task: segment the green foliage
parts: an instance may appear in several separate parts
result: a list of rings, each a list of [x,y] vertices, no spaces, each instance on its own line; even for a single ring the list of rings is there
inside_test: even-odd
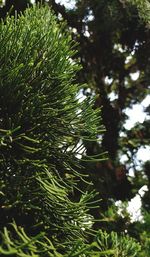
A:
[[[116,232],[112,232],[110,235],[105,232],[101,231],[98,232],[96,237],[94,241],[90,244],[83,243],[80,239],[74,247],[65,254],[61,254],[60,252],[57,252],[57,250],[49,239],[42,233],[32,237],[27,236],[27,235],[22,227],[17,227],[15,223],[11,224],[13,228],[13,233],[15,230],[15,239],[13,238],[12,233],[11,234],[5,226],[2,236],[3,241],[2,245],[0,249],[1,256],[12,255],[23,257],[30,256],[41,256],[46,257],[44,256],[67,257],[101,257],[99,256],[106,257],[125,257],[129,256],[134,257],[140,252],[140,245],[132,239],[127,236],[122,236],[118,237]]]
[[[131,4],[138,9],[139,13],[139,15],[144,22],[146,22],[146,23],[149,27],[150,23],[150,3],[148,0],[142,1],[144,0],[122,0],[119,2],[125,3],[126,3],[126,2]]]
[[[116,232],[110,232],[112,233],[108,234],[105,232],[100,231],[97,237],[97,242],[96,246],[97,246],[99,250],[103,252],[102,256],[107,256],[122,257],[133,256],[131,257],[138,256],[137,254],[139,253],[141,248],[139,244],[135,242],[135,240],[124,235],[119,237]],[[109,252],[107,253],[107,249],[109,249]],[[101,254],[99,255],[95,255],[97,256],[101,256]],[[106,253],[104,253],[105,251]]]
[[[78,201],[74,199],[75,192],[79,192],[78,185],[79,180],[85,181],[86,175],[81,173],[82,169],[80,155],[83,162],[92,163],[96,161],[100,162],[104,158],[102,154],[90,154],[86,156],[81,151],[85,149],[85,145],[94,142],[99,146],[99,137],[104,130],[99,121],[100,111],[93,108],[94,98],[90,97],[83,101],[78,99],[78,93],[81,86],[76,83],[76,75],[80,68],[78,62],[73,60],[75,43],[71,41],[71,36],[66,30],[64,24],[58,25],[52,11],[47,7],[34,7],[17,17],[8,17],[0,23],[0,41],[1,45],[0,52],[0,217],[1,243],[0,252],[1,256],[9,255],[19,257],[34,256],[41,257],[52,256],[61,257],[120,256],[137,256],[141,246],[129,237],[119,236],[113,232],[109,234],[101,231],[97,232],[91,228],[95,220],[88,210],[94,207],[94,192],[82,192]]]
[[[50,241],[45,237],[43,233],[41,233],[35,237],[29,238],[22,227],[17,227],[15,223],[12,224],[12,225],[15,232],[15,240],[5,226],[2,240],[2,245],[0,249],[1,256],[9,255],[22,256],[48,256],[62,256],[57,254],[56,250]]]
[[[141,257],[149,257],[150,249],[150,229],[149,231],[150,223],[150,213],[145,211],[145,209],[142,214],[143,216],[143,218],[142,223],[139,223],[139,221],[136,225],[136,229],[140,232],[139,233],[141,244],[141,246],[142,250],[139,255]]]
[[[79,237],[84,240],[87,225],[84,221],[90,206],[90,199],[94,196],[92,191],[90,195],[85,193],[78,202],[69,200],[76,186],[76,180],[82,177],[76,170],[79,169],[79,161],[78,156],[82,146],[81,139],[93,141],[97,141],[97,137],[99,129],[98,124],[98,119],[99,111],[93,112],[92,105],[92,100],[89,99],[83,102],[77,99],[78,90],[78,86],[75,82],[75,77],[76,71],[80,68],[78,64],[72,61],[72,57],[75,53],[73,49],[74,45],[69,34],[64,31],[64,25],[58,26],[54,16],[48,7],[42,8],[35,7],[28,10],[17,19],[13,17],[7,19],[0,24],[0,40],[1,44],[0,61],[1,65],[0,72],[0,151],[1,215],[1,228],[14,220],[27,231],[32,234],[38,234],[41,230],[48,234],[49,238],[53,238],[53,242],[61,248],[66,244],[66,249],[71,244],[75,244]]]

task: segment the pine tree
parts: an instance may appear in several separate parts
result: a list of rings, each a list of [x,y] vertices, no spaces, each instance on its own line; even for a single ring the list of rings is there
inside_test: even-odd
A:
[[[94,192],[83,192],[79,201],[71,200],[78,181],[87,179],[80,173],[81,165],[79,155],[83,156],[81,161],[92,162],[96,159],[100,160],[102,156],[92,156],[84,158],[83,147],[83,141],[98,141],[98,136],[103,130],[103,126],[99,124],[99,110],[93,110],[92,98],[81,101],[78,94],[80,86],[76,82],[76,73],[80,68],[79,63],[72,60],[73,55],[75,54],[74,47],[70,34],[66,32],[64,24],[58,25],[55,17],[48,7],[41,8],[33,7],[18,17],[8,17],[0,23],[0,103],[0,225],[1,237],[0,256],[8,255],[17,257],[38,256],[42,257],[51,256],[79,257],[96,256],[135,256],[141,247],[133,240],[125,237],[118,237],[116,233],[108,235],[100,230],[97,234],[92,230],[93,218],[88,212],[93,205]]]

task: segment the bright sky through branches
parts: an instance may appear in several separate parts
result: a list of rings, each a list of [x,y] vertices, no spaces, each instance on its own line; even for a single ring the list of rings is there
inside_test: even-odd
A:
[[[56,3],[59,3],[65,5],[65,6],[67,9],[71,9],[75,7],[75,5],[76,1],[74,0],[56,0]]]

